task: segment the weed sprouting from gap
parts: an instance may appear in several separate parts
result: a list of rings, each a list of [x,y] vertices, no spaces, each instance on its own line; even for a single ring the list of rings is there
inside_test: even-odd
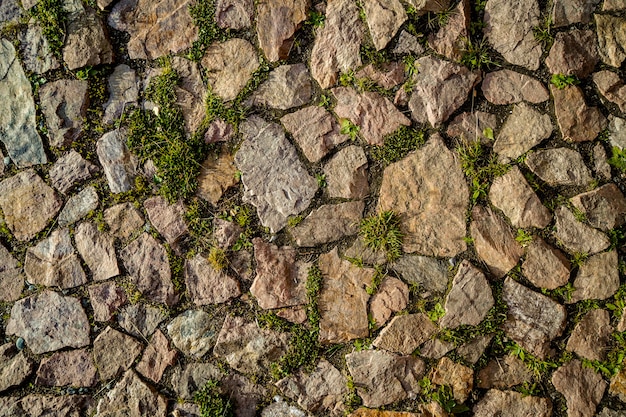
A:
[[[40,0],[30,11],[31,16],[38,20],[44,36],[48,42],[51,50],[55,57],[61,59],[64,42],[66,36],[67,14],[63,7],[63,0]]]
[[[480,41],[473,41],[468,38],[466,40],[461,59],[461,63],[466,66],[471,70],[489,69],[495,66],[500,66],[499,63],[491,59],[491,55],[487,43],[484,39]]]
[[[221,29],[216,23],[215,18],[215,0],[197,0],[195,3],[189,6],[189,12],[195,24],[198,28],[198,39],[194,41],[188,53],[187,57],[194,61],[198,61],[203,57],[206,50],[210,44],[216,41],[225,41],[231,37],[230,30]]]
[[[472,204],[474,204],[479,200],[486,197],[489,186],[493,178],[503,175],[511,168],[507,165],[499,163],[496,155],[486,150],[484,146],[479,141],[474,141],[457,146],[456,151],[460,157],[462,170],[470,182],[470,195]]]
[[[367,246],[376,251],[385,251],[389,262],[398,259],[402,254],[402,241],[403,235],[400,230],[400,218],[392,211],[383,211],[376,215],[370,216],[361,220],[359,234]]]
[[[612,155],[607,162],[612,166],[622,172],[626,172],[626,149],[621,149],[620,147],[614,146],[612,149]]]
[[[574,75],[553,74],[550,81],[557,89],[564,89],[570,86],[580,84],[580,80]]]
[[[395,132],[385,137],[382,146],[373,146],[371,149],[372,158],[380,163],[385,167],[405,157],[410,152],[417,149],[424,144],[424,133],[407,126],[402,126]]]

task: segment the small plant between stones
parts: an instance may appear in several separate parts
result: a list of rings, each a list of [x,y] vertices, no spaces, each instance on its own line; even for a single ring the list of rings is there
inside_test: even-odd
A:
[[[201,415],[203,417],[230,417],[234,416],[232,403],[221,394],[219,382],[214,380],[209,380],[202,388],[194,393],[194,402],[199,406]]]
[[[390,261],[397,259],[402,255],[402,241],[403,235],[400,230],[400,220],[397,214],[392,211],[383,211],[376,215],[370,216],[361,220],[359,234],[366,245],[375,251],[382,250],[386,252],[387,258]]]

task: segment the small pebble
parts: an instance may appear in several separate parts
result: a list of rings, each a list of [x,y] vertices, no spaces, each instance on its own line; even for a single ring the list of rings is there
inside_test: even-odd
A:
[[[3,161],[5,166],[6,166],[10,165],[11,161],[10,157],[7,156],[6,158],[5,156]]]
[[[16,346],[18,350],[23,350],[25,346],[25,342],[23,338],[21,337],[19,338],[18,338],[16,342]]]
[[[449,259],[449,262],[450,266],[454,267],[456,264],[457,263],[456,258],[453,257]]]

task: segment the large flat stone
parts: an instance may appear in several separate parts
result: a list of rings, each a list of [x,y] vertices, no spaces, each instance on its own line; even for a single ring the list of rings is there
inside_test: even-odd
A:
[[[363,7],[365,11],[366,20],[373,43],[376,49],[380,50],[386,47],[389,42],[395,35],[400,27],[408,18],[403,5],[399,0],[364,0]]]
[[[279,66],[270,73],[267,80],[262,83],[257,89],[251,98],[251,103],[258,106],[265,106],[282,110],[286,110],[306,104],[311,100],[313,92],[313,88],[308,69],[302,62],[298,64]]]
[[[313,211],[299,224],[291,230],[291,234],[297,246],[306,247],[312,247],[320,244],[332,242],[348,236],[354,235],[358,233],[358,228],[365,205],[363,201],[352,201],[343,203],[325,205]]]
[[[526,256],[522,266],[523,275],[534,285],[539,288],[544,288],[552,290],[564,285],[569,281],[570,275],[571,265],[567,258],[561,251],[550,246],[540,237],[534,236],[532,241],[526,250]]]
[[[573,283],[575,289],[567,303],[574,303],[582,300],[593,299],[605,300],[614,295],[618,289],[620,284],[618,266],[618,256],[616,250],[600,253],[590,257],[585,263],[581,265]]]
[[[554,148],[550,149],[545,149],[530,153],[525,160],[526,164],[534,174],[538,176],[550,186],[556,186],[560,185],[571,186],[583,186],[587,185],[592,181],[592,177],[581,156],[577,151],[567,148]]]
[[[515,391],[503,391],[492,389],[473,407],[474,417],[494,417],[500,415],[506,415],[509,417],[524,417],[528,416],[543,417],[551,417],[553,408],[550,399],[533,396],[526,396]]]
[[[42,360],[37,372],[36,384],[51,387],[60,387],[70,385],[73,387],[93,387],[97,382],[96,368],[91,353],[85,349],[53,353],[55,354]]]
[[[93,279],[99,281],[107,279],[119,275],[119,270],[114,245],[114,241],[113,237],[105,233],[100,232],[95,224],[91,222],[83,222],[76,228],[75,235],[76,248],[91,271]]]
[[[383,329],[373,343],[376,347],[390,351],[406,355],[412,354],[416,349],[429,340],[437,332],[437,328],[425,314],[420,313],[415,314],[399,315],[393,318],[389,324]]]
[[[488,73],[484,77],[481,87],[486,99],[493,104],[501,105],[518,103],[524,101],[531,103],[540,103],[549,99],[549,95],[548,91],[540,81],[533,77],[507,69],[497,71]]]
[[[93,350],[94,360],[98,370],[99,376],[101,381],[107,381],[117,377],[129,369],[142,350],[142,343],[132,337],[110,327],[108,327],[98,335],[93,344]]]
[[[41,109],[46,119],[51,145],[57,147],[68,146],[82,135],[83,121],[86,117],[87,109],[89,105],[88,88],[88,82],[80,80],[60,80],[45,84],[39,89],[39,96],[41,104]]]
[[[257,34],[259,41],[259,45],[270,62],[274,62],[288,57],[290,51],[294,41],[293,35],[307,16],[307,10],[309,6],[309,0],[269,0],[257,4],[256,10],[257,14],[256,25]]]
[[[0,346],[0,393],[12,387],[18,386],[24,382],[30,375],[34,369],[34,365],[32,360],[26,356],[25,352],[18,350],[13,343],[8,343]]]
[[[4,246],[0,244],[0,301],[5,302],[11,302],[19,299],[24,285],[24,278],[18,262]]]
[[[626,199],[618,187],[613,183],[609,183],[594,190],[577,195],[571,199],[573,205],[584,214],[590,225],[606,232],[622,225],[626,220]]]
[[[620,66],[626,57],[626,19],[619,17],[606,14],[594,14],[598,44],[598,50],[601,61],[616,68]]]
[[[143,382],[133,370],[128,370],[115,386],[102,398],[98,402],[96,417],[115,416],[140,417],[144,416],[159,417],[166,417],[167,403],[166,399],[153,388]]]
[[[541,113],[526,103],[521,103],[514,106],[511,114],[506,120],[497,135],[493,148],[494,152],[498,153],[503,160],[512,160],[517,158],[525,153],[546,139],[550,137],[554,129],[549,115]]]
[[[192,302],[197,305],[219,304],[226,302],[231,299],[237,297],[241,294],[239,283],[236,279],[230,276],[224,271],[219,271],[213,268],[213,267],[204,256],[199,254],[186,261],[184,274],[187,291]]]
[[[575,359],[558,368],[553,374],[551,381],[555,388],[565,397],[567,404],[567,417],[591,417],[595,415],[596,409],[602,398],[607,387],[607,384],[599,373],[588,367],[584,367],[581,361]]]
[[[138,163],[136,157],[130,153],[126,145],[126,135],[124,131],[118,129],[113,131],[105,133],[97,142],[96,149],[97,154],[104,171],[110,189],[112,193],[120,193],[128,191],[132,189],[134,184],[134,178],[137,172]]]
[[[598,230],[591,227],[577,220],[573,213],[563,205],[555,210],[555,230],[553,233],[556,238],[563,246],[566,249],[572,253],[578,252],[588,254],[595,254],[609,247],[610,241],[607,236]]]
[[[553,84],[550,88],[555,104],[555,112],[558,124],[564,140],[575,142],[589,141],[594,140],[597,136],[607,125],[607,121],[598,107],[591,107],[586,104],[582,90],[576,86],[570,86],[564,89],[558,89]]]
[[[252,75],[259,67],[259,60],[255,48],[247,41],[243,39],[235,38],[221,43],[213,43],[207,50],[201,62],[207,72],[207,78],[213,92],[226,101],[234,100],[239,93],[245,86]]]

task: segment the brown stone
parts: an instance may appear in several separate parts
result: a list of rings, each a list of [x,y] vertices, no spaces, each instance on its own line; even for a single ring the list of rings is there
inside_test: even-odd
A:
[[[542,103],[549,99],[549,95],[548,91],[540,81],[530,76],[510,70],[506,69],[485,74],[481,88],[486,99],[493,104],[501,105],[518,103],[524,101],[531,103]]]
[[[156,330],[152,337],[150,344],[145,349],[141,360],[135,368],[140,373],[145,377],[157,383],[161,380],[163,373],[168,366],[173,364],[176,356],[176,351],[169,348],[169,342],[165,335],[160,330]]]
[[[119,416],[138,417],[150,416],[153,417],[166,417],[167,403],[166,399],[153,388],[143,382],[141,378],[132,370],[128,370],[114,388],[108,392],[104,397],[99,400],[97,410],[96,416],[101,417],[115,415]]]
[[[618,74],[607,70],[603,70],[593,74],[593,80],[602,96],[607,100],[617,105],[622,112],[626,112],[626,87]]]
[[[199,305],[218,304],[223,303],[233,298],[238,297],[241,293],[238,281],[230,276],[224,271],[215,270],[205,257],[199,254],[191,259],[188,259],[185,264],[185,284],[190,297],[194,304]]]
[[[557,0],[554,4],[552,12],[552,21],[555,27],[560,27],[569,25],[575,23],[581,23],[585,24],[589,23],[593,12],[600,0]],[[606,9],[607,0],[604,3],[604,8]]]
[[[618,187],[613,183],[609,183],[591,191],[577,195],[571,199],[573,205],[584,214],[586,219],[591,226],[598,228],[606,232],[622,225],[626,220],[626,199]]]
[[[67,14],[66,17],[63,52],[63,60],[66,64],[69,70],[74,70],[86,66],[92,66],[112,63],[114,58],[112,45],[109,39],[105,25],[95,10],[89,6],[77,1],[68,1],[64,3],[64,10]]]
[[[576,326],[572,332],[567,344],[566,349],[575,353],[580,357],[590,360],[602,361],[606,360],[608,350],[610,349],[610,340],[613,329],[610,323],[609,313],[605,310],[601,309],[595,309],[586,314]]]
[[[585,102],[582,91],[578,86],[570,86],[564,89],[558,89],[553,84],[550,88],[555,104],[555,112],[558,124],[564,140],[575,142],[589,141],[594,140],[597,136],[607,125],[607,121],[600,111],[598,107],[589,107]]]
[[[166,318],[165,314],[161,309],[142,303],[139,303],[126,306],[119,311],[117,317],[117,321],[121,328],[122,328],[132,335],[145,340],[149,338],[160,323]]]
[[[310,213],[304,220],[291,230],[291,234],[297,246],[312,247],[320,244],[332,242],[348,236],[357,234],[359,225],[365,205],[361,200],[335,204],[324,205]]]
[[[96,142],[96,152],[106,177],[111,192],[115,194],[130,191],[134,185],[134,179],[137,173],[138,167],[138,163],[137,159],[129,150],[126,144],[126,130],[117,129],[106,133]]]
[[[368,167],[367,158],[362,148],[357,146],[349,146],[336,153],[328,163],[324,167],[324,172],[326,176],[327,189],[326,190],[327,194],[330,198],[363,199],[369,194],[368,175],[367,171]]]
[[[119,271],[115,250],[113,237],[106,233],[100,232],[97,226],[92,222],[83,222],[76,228],[75,235],[76,248],[84,261],[92,272],[92,279],[98,281],[105,280],[118,275]]]
[[[493,114],[480,111],[476,111],[471,113],[467,112],[459,114],[449,124],[446,132],[448,136],[456,137],[465,143],[477,141],[483,144],[492,144],[494,139],[493,134],[498,126],[497,117]]]
[[[363,3],[367,23],[374,46],[378,50],[384,49],[397,32],[401,26],[408,18],[403,6],[399,0],[365,0]]]
[[[485,368],[481,369],[477,377],[478,383],[477,387],[482,388],[491,389],[489,388],[504,389],[509,388],[527,381],[531,381],[533,374],[520,359],[510,354],[505,356],[503,360],[499,358],[492,359]]]
[[[159,196],[150,198],[144,201],[144,207],[151,223],[155,228],[165,239],[171,246],[175,246],[182,237],[188,233],[187,225],[184,221],[185,209],[184,204],[180,201],[174,204],[169,204],[163,197]]]
[[[7,343],[0,346],[0,392],[4,391],[12,387],[18,386],[24,382],[29,377],[33,370],[34,366],[32,360],[27,357],[24,352],[17,349],[13,343]],[[3,415],[1,410],[0,415]]]
[[[176,56],[171,58],[171,66],[178,76],[180,80],[174,88],[176,96],[176,103],[181,110],[185,125],[185,129],[190,136],[200,127],[206,115],[206,98],[207,90],[203,82],[200,70],[198,64],[185,58]]]
[[[104,219],[108,227],[108,231],[113,236],[122,239],[127,239],[138,229],[144,225],[144,220],[139,210],[130,203],[122,203],[112,206],[104,211]]]
[[[372,297],[370,303],[370,314],[372,319],[377,327],[382,327],[394,313],[403,310],[407,307],[409,300],[409,289],[407,285],[399,279],[392,277],[386,277],[382,282],[376,293]]]
[[[97,382],[96,368],[90,352],[84,349],[77,350],[58,352],[42,360],[37,373],[36,384],[45,386],[60,387],[70,385],[73,387],[93,387]]]
[[[539,177],[549,185],[554,186],[562,185],[569,186],[581,186],[588,185],[592,180],[591,174],[589,170],[586,166],[580,154],[574,150],[567,148],[554,148],[550,149],[544,149],[533,152],[528,155],[525,162],[532,172]]]
[[[402,84],[405,80],[405,64],[402,62],[385,62],[379,66],[373,64],[369,64],[357,72],[354,76],[358,79],[366,78],[371,80],[381,87],[388,90],[398,85]]]
[[[561,251],[552,247],[539,237],[533,235],[533,240],[526,250],[526,256],[522,266],[523,275],[534,285],[539,288],[544,288],[552,290],[564,285],[569,281],[571,266],[569,261]]]
[[[253,0],[217,0],[215,7],[215,19],[218,26],[225,29],[231,29],[238,30],[250,27],[254,13],[254,5]]]
[[[435,368],[432,369],[431,380],[434,384],[441,385],[449,385],[452,389],[454,399],[460,403],[464,403],[472,390],[473,386],[474,373],[472,369],[463,365],[454,362],[450,359],[446,357],[440,359]]]
[[[24,285],[24,278],[17,261],[4,246],[0,244],[0,301],[5,302],[12,302],[19,299]]]
[[[567,413],[568,417],[591,417],[595,415],[596,408],[601,400],[607,387],[607,383],[603,380],[602,376],[592,369],[583,366],[580,360],[573,360],[558,368],[552,375],[552,383],[556,389],[565,397],[567,404]]]
[[[383,329],[373,343],[375,347],[407,355],[411,354],[420,346],[429,339],[437,332],[437,328],[424,313],[418,313],[417,314],[399,315],[393,318],[389,324]]]
[[[309,0],[269,0],[257,4],[257,13],[256,26],[259,45],[270,62],[274,62],[288,57],[292,45],[294,40],[293,35],[300,25],[307,18],[307,10],[309,6]]]
[[[87,109],[89,106],[89,99],[87,91],[88,87],[88,82],[79,80],[60,80],[45,84],[39,89],[39,96],[41,104],[41,109],[46,119],[51,145],[57,147],[67,146],[82,135],[83,120],[86,116]]]
[[[493,334],[488,334],[479,336],[467,343],[457,348],[457,353],[468,363],[474,365],[480,358],[484,354],[485,350],[489,345],[493,338]]]
[[[622,369],[620,372],[612,377],[610,381],[609,394],[616,396],[622,401],[626,400],[626,370]],[[615,417],[621,417],[621,412],[620,415],[616,415]]]
[[[312,99],[313,88],[308,69],[302,62],[298,64],[279,66],[270,73],[267,80],[262,83],[253,94],[250,100],[251,104],[259,106],[265,106],[282,110],[286,110],[306,104]]]
[[[594,14],[598,43],[598,50],[601,60],[606,64],[619,68],[626,57],[626,19],[619,17],[606,14]]]
[[[473,409],[474,417],[494,417],[500,415],[507,415],[507,417],[524,417],[528,416],[541,417],[548,417],[552,416],[552,404],[550,399],[533,396],[526,396],[520,393],[513,391],[501,391],[491,388]]]
[[[234,158],[229,152],[222,152],[219,156],[211,153],[202,164],[198,181],[198,186],[197,195],[217,206],[217,204],[228,188],[233,186],[238,183],[236,176],[237,169],[234,162]]]
[[[115,283],[113,282],[106,282],[101,284],[89,285],[88,290],[90,299],[94,312],[94,321],[108,321],[112,319],[118,308],[125,304],[127,300],[124,290]]]
[[[577,220],[572,212],[563,205],[555,210],[555,230],[553,233],[558,242],[562,244],[564,248],[573,253],[580,252],[578,253],[594,254],[606,249],[611,243],[605,234]]]
[[[142,344],[134,338],[116,330],[108,326],[95,340],[93,349],[94,359],[100,376],[100,380],[105,381],[115,378],[127,370],[142,351]]]
[[[506,120],[497,135],[493,148],[494,152],[498,153],[502,159],[506,161],[515,159],[522,155],[546,139],[550,137],[554,129],[549,115],[540,113],[527,103],[521,103],[514,106],[511,114]]]
[[[577,276],[573,283],[575,289],[567,303],[573,303],[588,299],[596,299],[603,300],[613,296],[616,292],[620,284],[618,268],[618,258],[616,250],[600,253],[590,257],[585,263],[580,266]]]
[[[583,79],[590,75],[599,59],[596,47],[596,40],[595,33],[590,30],[580,30],[574,29],[566,32],[560,32],[556,34],[555,40],[545,61],[550,73],[555,74],[574,75],[579,78]]]
[[[211,87],[211,91],[226,101],[234,100],[239,93],[245,86],[253,74],[259,67],[259,60],[255,48],[247,41],[243,39],[234,38],[221,43],[217,42],[212,44],[207,50],[201,62],[202,66],[206,69],[208,81]]]
[[[470,4],[468,0],[461,0],[453,10],[447,20],[446,24],[439,28],[438,32],[429,36],[428,41],[429,45],[438,53],[454,61],[461,61],[467,40],[469,37],[470,15]]]

